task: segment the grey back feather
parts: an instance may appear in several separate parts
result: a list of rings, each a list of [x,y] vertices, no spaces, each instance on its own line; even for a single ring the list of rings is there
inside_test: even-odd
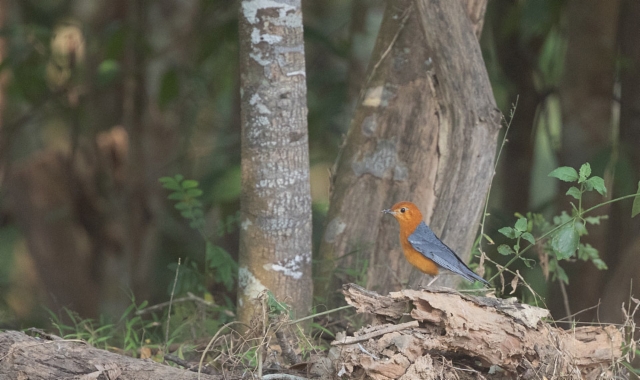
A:
[[[449,247],[444,244],[424,222],[421,222],[412,234],[408,238],[409,243],[419,252],[427,258],[433,261],[442,268],[453,272],[460,275],[469,281],[473,282],[477,280],[489,285],[489,283],[470,269],[467,266]]]

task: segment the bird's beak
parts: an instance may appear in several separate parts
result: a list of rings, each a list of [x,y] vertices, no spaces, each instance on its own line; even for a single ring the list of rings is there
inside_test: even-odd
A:
[[[386,209],[382,210],[382,213],[391,214],[391,215],[395,215],[395,211],[394,213],[393,211],[389,209]]]

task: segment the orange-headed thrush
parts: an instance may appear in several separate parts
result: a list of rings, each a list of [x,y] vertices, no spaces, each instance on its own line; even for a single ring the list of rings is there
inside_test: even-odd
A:
[[[399,202],[389,209],[382,212],[393,215],[400,225],[400,240],[405,257],[411,264],[422,272],[434,276],[438,274],[439,268],[443,268],[459,275],[472,282],[480,281],[489,286],[487,281],[475,273],[446,245],[442,242],[426,224],[419,209],[412,202]]]

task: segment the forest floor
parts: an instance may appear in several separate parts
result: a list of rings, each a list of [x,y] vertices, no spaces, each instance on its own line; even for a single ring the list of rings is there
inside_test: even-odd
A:
[[[250,378],[299,380],[306,379],[502,379],[507,378],[538,379],[600,379],[629,378],[630,350],[622,347],[633,347],[633,342],[628,342],[628,332],[635,329],[631,321],[627,326],[599,325],[563,329],[555,326],[547,310],[519,303],[512,299],[500,299],[489,296],[470,296],[448,288],[408,289],[383,296],[353,284],[343,286],[345,299],[356,311],[370,316],[371,323],[356,330],[337,334],[327,350],[314,350],[310,341],[297,332],[303,331],[285,318],[272,319],[269,326],[256,326],[241,335],[238,331],[213,336],[201,351],[209,354],[206,360],[185,360],[177,355],[164,355],[164,361],[174,363],[170,366],[148,359],[142,360],[95,348],[80,340],[63,339],[40,331],[36,338],[15,330],[0,334],[0,379],[243,379]]]

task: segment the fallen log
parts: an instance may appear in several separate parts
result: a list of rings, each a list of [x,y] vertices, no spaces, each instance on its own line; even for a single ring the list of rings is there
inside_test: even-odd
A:
[[[436,378],[438,372],[456,371],[459,378],[496,375],[509,378],[557,378],[582,379],[611,378],[622,355],[622,334],[614,325],[577,327],[566,331],[544,320],[549,317],[547,310],[506,300],[489,297],[473,297],[445,288],[431,288],[419,290],[403,290],[382,296],[353,284],[347,284],[342,287],[346,301],[358,311],[373,314],[381,321],[410,320],[402,324],[384,323],[363,328],[350,337],[338,333],[332,345],[333,356],[338,358],[338,375],[362,376],[362,370],[368,377],[378,380],[389,379]]]
[[[0,334],[0,380],[17,379],[74,379],[79,380],[102,379],[135,380],[151,380],[161,379],[194,380],[199,378],[197,373],[154,362],[150,359],[142,360],[113,353],[92,347],[79,340],[47,340],[35,338],[18,331],[7,331]],[[201,374],[200,379],[211,380],[219,380],[225,377]]]

